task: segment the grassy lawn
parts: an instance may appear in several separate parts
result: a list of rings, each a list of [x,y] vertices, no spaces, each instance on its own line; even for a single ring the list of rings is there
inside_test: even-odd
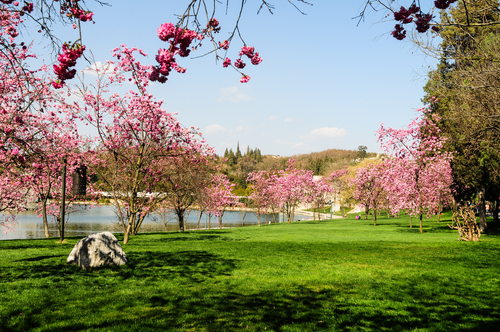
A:
[[[457,242],[458,233],[446,226],[450,214],[444,216],[439,224],[434,220],[425,220],[424,234],[419,234],[418,227],[409,228],[409,218],[387,219],[382,215],[374,228],[372,220],[337,219],[332,221],[306,222],[184,233],[157,233],[134,236],[124,249],[132,263],[124,267],[83,271],[64,262],[78,238],[69,238],[66,244],[57,243],[55,239],[0,241],[0,331],[74,331],[78,330],[141,331],[468,331],[500,331],[500,236],[496,233],[482,236],[480,243]]]

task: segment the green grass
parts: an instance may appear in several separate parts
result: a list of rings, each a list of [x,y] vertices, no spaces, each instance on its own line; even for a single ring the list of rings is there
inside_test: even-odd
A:
[[[78,238],[69,238],[67,244],[61,244],[55,239],[0,241],[0,331],[205,331],[497,331],[500,326],[500,237],[495,233],[483,236],[480,243],[457,242],[458,233],[445,225],[450,215],[444,215],[441,223],[426,219],[422,235],[417,228],[409,229],[409,218],[393,219],[379,218],[376,228],[370,220],[354,220],[354,214],[347,219],[316,222],[305,222],[196,232],[144,234],[132,237],[130,244],[123,247],[132,263],[120,268],[106,268],[86,272],[64,262]]]

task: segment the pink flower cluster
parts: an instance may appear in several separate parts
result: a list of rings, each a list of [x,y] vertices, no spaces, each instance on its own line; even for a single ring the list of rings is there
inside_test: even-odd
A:
[[[436,8],[445,10],[446,9],[453,3],[457,1],[458,0],[436,0],[434,3]]]
[[[220,32],[221,28],[219,25],[219,21],[217,19],[213,18],[208,22],[207,26],[207,30],[203,32],[206,33],[207,31],[211,31],[215,33],[216,33]]]
[[[260,63],[264,60],[260,57],[258,52],[254,52],[254,47],[244,46],[241,49],[239,53],[240,58],[235,61],[234,63],[234,67],[239,69],[243,69],[246,65],[247,64],[242,61],[241,56],[245,55],[250,59],[252,64],[255,65],[261,64]],[[231,63],[231,59],[227,57],[223,63],[223,68],[228,67]],[[245,83],[249,81],[250,77],[244,74],[241,75],[243,75],[241,79],[240,80],[241,83]]]
[[[59,65],[53,65],[54,71],[58,78],[58,82],[52,82],[52,85],[57,89],[61,88],[64,84],[65,80],[73,78],[76,74],[76,69],[69,70],[70,67],[74,67],[76,64],[76,60],[82,56],[85,46],[78,44],[76,44],[71,47],[66,43],[62,46],[63,53],[58,54]]]
[[[25,11],[26,12],[31,13],[33,10],[33,3],[27,3],[27,4],[23,6],[21,10],[19,12],[20,15],[23,16]],[[13,2],[12,0],[2,0],[1,2],[5,4],[9,4],[13,3],[15,6],[19,6],[19,2],[17,1]]]
[[[228,50],[229,46],[229,42],[227,40],[223,40],[225,41],[221,43],[220,41],[219,43],[219,47],[225,50]]]
[[[415,15],[420,12],[420,8],[414,4],[407,9],[405,7],[401,7],[399,12],[394,12],[394,17],[396,21],[401,21],[401,23],[406,24],[410,23],[414,20],[413,19],[412,15]]]
[[[414,22],[416,26],[416,30],[420,33],[424,33],[428,31],[430,27],[430,22],[434,17],[431,13],[424,14],[419,7],[413,4],[407,9],[401,5],[400,11],[394,12],[394,20],[401,22],[395,25],[395,29],[391,33],[393,37],[399,40],[406,38],[406,31],[401,24],[408,24]],[[436,8],[445,9],[449,7],[452,3],[458,0],[436,0],[435,3]],[[433,25],[432,30],[438,32],[439,28]]]
[[[28,4],[22,7],[22,10],[25,12],[31,13],[33,11],[34,7],[33,8],[33,3],[28,3]]]
[[[191,51],[189,48],[194,39],[202,40],[204,37],[189,29],[176,28],[172,23],[164,23],[158,28],[157,33],[158,36],[162,41],[169,42],[171,46],[167,49],[159,49],[158,54],[155,58],[159,65],[160,66],[152,66],[149,78],[152,81],[156,81],[163,83],[167,81],[167,77],[173,68],[180,73],[184,73],[187,69],[178,66],[176,62],[175,57],[177,54],[182,57],[187,57]]]
[[[390,34],[394,35],[392,36],[398,40],[402,40],[402,39],[406,38],[406,31],[400,24],[396,24],[395,26],[395,30]]]
[[[81,0],[63,0],[65,1],[61,1],[60,12],[61,14],[65,14],[67,17],[76,19],[83,22],[92,21],[92,18],[94,14],[95,13],[87,11],[81,8],[78,3]]]
[[[83,22],[90,21],[92,20],[93,12],[87,12],[81,9],[77,8],[70,8],[69,10],[70,14],[67,15],[69,16],[78,19]]]
[[[253,45],[252,47],[243,46],[240,52],[239,51],[240,58],[241,60],[241,56],[245,55],[249,58],[251,59],[251,63],[254,65],[257,65],[261,63],[262,62],[262,58],[260,57],[258,52],[255,52],[254,54],[254,49]]]

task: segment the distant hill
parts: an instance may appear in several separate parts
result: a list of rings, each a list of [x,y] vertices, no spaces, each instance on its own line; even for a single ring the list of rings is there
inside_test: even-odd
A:
[[[334,171],[349,165],[359,159],[376,156],[378,154],[366,152],[366,148],[357,151],[353,150],[331,149],[319,152],[312,152],[308,154],[295,155],[290,157],[270,155],[261,155],[261,151],[257,148],[253,149],[247,148],[245,153],[241,153],[238,143],[236,153],[230,149],[225,151],[223,159],[221,157],[222,165],[221,171],[228,176],[231,181],[237,184],[237,189],[244,190],[247,186],[246,180],[249,173],[256,170],[286,169],[288,159],[293,158],[295,167],[313,171],[315,175],[327,175]]]
[[[317,152],[312,152],[308,154],[304,154],[296,155],[292,157],[295,161],[295,165],[299,168],[312,170],[317,175],[326,175],[336,170],[348,165],[357,159],[361,157],[362,151],[337,149],[328,149],[328,150]],[[372,157],[378,155],[375,153],[366,152],[365,157]]]

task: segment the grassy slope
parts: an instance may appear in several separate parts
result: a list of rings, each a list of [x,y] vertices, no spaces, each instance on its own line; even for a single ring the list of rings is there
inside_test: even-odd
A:
[[[350,331],[494,331],[500,326],[500,238],[495,234],[483,236],[481,243],[465,243],[457,241],[457,232],[447,229],[445,222],[426,221],[425,234],[418,234],[418,228],[408,229],[409,219],[379,219],[377,228],[371,225],[372,221],[353,220],[354,214],[347,219],[329,221],[273,225],[197,232],[141,235],[134,237],[125,250],[132,263],[122,268],[82,271],[77,267],[64,262],[78,238],[70,238],[67,244],[58,244],[55,239],[0,241],[0,331],[114,330],[121,331]]]

